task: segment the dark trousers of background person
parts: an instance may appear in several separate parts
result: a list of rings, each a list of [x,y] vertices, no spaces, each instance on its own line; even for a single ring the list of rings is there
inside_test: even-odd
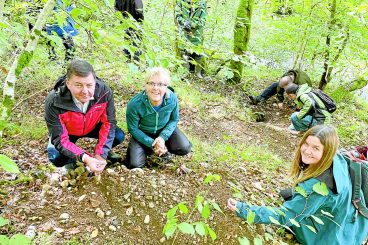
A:
[[[51,142],[50,138],[49,141],[47,149],[49,161],[53,163],[54,165],[58,167],[62,167],[62,166],[76,163],[76,159],[74,158],[70,158],[60,153]],[[88,138],[93,138],[98,139],[101,125],[98,125],[93,131],[88,134],[84,136],[77,136],[69,135],[69,140],[73,143],[75,143],[78,139],[87,137]],[[123,142],[125,137],[124,133],[120,128],[116,127],[115,132],[115,136],[112,147],[114,147],[118,145]]]
[[[279,83],[280,82],[275,82],[271,84],[258,96],[257,97],[258,101],[264,101],[275,95],[277,95],[277,98],[281,101],[285,100],[284,99],[284,89],[280,88],[278,92],[277,90]]]
[[[189,72],[193,73],[196,72],[196,66],[201,66],[201,60],[203,56],[194,52],[193,53],[189,52],[186,50],[182,50],[182,55],[184,58],[189,64]]]
[[[63,45],[65,48],[65,63],[68,64],[74,57],[76,49],[75,50],[75,45],[73,39],[73,37],[68,35],[69,36],[65,36],[61,37]],[[47,43],[47,44],[49,48],[49,58],[52,60],[56,60],[57,56],[55,48],[55,43],[53,43],[50,39]]]
[[[128,28],[125,32],[131,43],[137,50],[135,51],[133,56],[133,60],[139,62],[139,57],[142,53],[140,47],[142,44],[142,35],[140,31],[141,30],[136,30],[132,28]],[[132,56],[129,50],[125,49],[123,51],[126,56],[129,60],[132,60]]]
[[[144,167],[146,161],[147,155],[153,154],[153,149],[146,146],[136,140],[133,136],[129,143],[127,151],[127,157],[126,159],[127,167],[131,169],[134,168],[140,168]],[[169,153],[182,156],[186,155],[191,152],[192,145],[184,134],[177,128],[176,128],[173,133],[168,139],[165,143]],[[154,139],[158,137],[160,134],[155,135],[147,134]]]

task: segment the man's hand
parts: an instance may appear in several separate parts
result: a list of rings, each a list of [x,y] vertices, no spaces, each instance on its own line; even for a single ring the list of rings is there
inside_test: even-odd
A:
[[[105,167],[107,163],[105,159],[104,159],[99,155],[95,155],[95,157],[92,157],[87,155],[84,159],[84,161],[86,165],[89,169],[92,172],[97,174],[101,174]]]
[[[165,155],[164,154],[168,151],[166,147],[165,142],[163,138],[159,136],[160,137],[157,137],[154,141],[152,145],[153,147],[154,152],[159,156]]]
[[[234,212],[237,211],[236,205],[238,201],[232,198],[229,198],[227,202],[227,205],[228,209],[229,209]]]

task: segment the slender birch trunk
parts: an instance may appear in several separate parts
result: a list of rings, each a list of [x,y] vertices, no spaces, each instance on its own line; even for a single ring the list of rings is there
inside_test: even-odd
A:
[[[20,55],[16,54],[12,65],[8,73],[3,85],[3,98],[1,107],[0,122],[0,137],[2,137],[5,128],[8,121],[12,116],[12,110],[14,103],[14,90],[16,81],[19,76],[21,72],[30,62],[32,58],[34,50],[36,49],[40,34],[41,31],[46,22],[47,18],[55,5],[55,0],[48,0],[45,5],[43,9],[39,15],[37,20],[32,31],[31,35],[26,47]]]

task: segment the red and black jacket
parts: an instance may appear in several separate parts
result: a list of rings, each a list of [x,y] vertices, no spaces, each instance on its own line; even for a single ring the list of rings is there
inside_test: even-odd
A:
[[[96,125],[101,125],[99,133],[98,143],[95,148],[95,154],[99,154],[105,159],[112,146],[115,135],[116,122],[115,109],[112,90],[103,82],[96,78],[96,83],[94,95],[94,100],[90,101],[88,108],[85,114],[75,105],[70,92],[64,83],[65,76],[59,78],[55,86],[54,90],[50,92],[46,98],[45,105],[45,118],[51,139],[51,142],[60,153],[68,157],[76,159],[80,161],[85,151],[77,146],[69,140],[69,136],[85,136],[95,129]]]

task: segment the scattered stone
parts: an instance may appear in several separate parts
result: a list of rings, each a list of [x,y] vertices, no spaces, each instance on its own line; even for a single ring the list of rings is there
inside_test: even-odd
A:
[[[97,208],[95,211],[98,217],[100,218],[104,218],[105,214],[104,213],[100,208]]]
[[[160,240],[160,243],[164,243],[166,240],[165,236],[164,238],[163,236]]]
[[[142,176],[144,174],[144,170],[141,168],[133,168],[135,169],[131,169],[130,172],[135,173],[139,176]]]
[[[153,196],[148,195],[147,197],[146,195],[146,199],[149,200],[153,200]]]
[[[133,229],[135,231],[139,233],[142,231],[140,230],[142,230],[140,226],[137,226],[137,227]]]
[[[98,229],[94,229],[91,234],[91,238],[94,238],[98,236]]]
[[[78,202],[80,202],[84,200],[86,196],[85,194],[83,195],[82,196],[78,198]]]
[[[119,219],[115,218],[113,220],[112,218],[111,224],[116,227],[120,225],[120,223],[121,223]]]
[[[65,180],[61,182],[60,185],[61,186],[65,188],[68,187],[69,183],[69,180]]]
[[[98,199],[92,199],[91,197],[90,202],[90,203],[93,208],[98,208],[96,207],[100,206],[100,201],[96,200]]]
[[[133,207],[131,207],[126,210],[126,215],[129,216],[133,213]]]
[[[154,208],[155,206],[153,202],[149,202],[149,206],[148,204],[149,208]]]
[[[150,216],[148,215],[146,215],[144,221],[145,224],[148,224],[150,221]]]
[[[264,191],[264,189],[261,184],[261,182],[254,182],[253,185],[255,188],[261,191]]]
[[[112,215],[111,214],[111,210],[109,210],[106,212],[106,216]]]
[[[130,192],[126,194],[122,197],[126,200],[128,200],[131,194]]]
[[[146,206],[145,202],[140,202],[140,206],[143,207],[145,207]]]
[[[30,225],[27,229],[27,231],[25,235],[26,236],[30,238],[31,239],[33,239],[35,237],[36,233],[36,226],[32,225]]]
[[[118,229],[113,225],[110,225],[109,227],[109,231],[110,230],[114,232]]]
[[[64,229],[58,227],[54,227],[54,230],[58,233],[63,233],[64,231]]]
[[[59,220],[66,220],[70,219],[70,215],[67,213],[62,213],[59,218]]]

